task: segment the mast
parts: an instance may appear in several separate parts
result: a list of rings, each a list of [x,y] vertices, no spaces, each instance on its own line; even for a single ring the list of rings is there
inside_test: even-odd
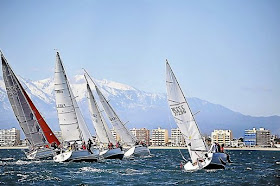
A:
[[[91,114],[91,118],[93,122],[93,125],[96,131],[97,136],[100,142],[104,144],[112,142],[114,145],[116,142],[108,128],[108,126],[106,122],[102,116],[102,113],[101,113],[97,103],[90,88],[86,75],[84,75],[86,80],[87,85],[88,99],[89,109]]]
[[[120,119],[112,107],[101,92],[97,86],[92,79],[91,79],[93,83],[94,84],[98,95],[101,103],[111,123],[116,131],[121,137],[124,143],[125,143],[128,145],[132,146],[136,143],[137,139],[125,126]],[[87,75],[90,77],[88,74]]]
[[[93,139],[87,127],[83,117],[77,103],[69,83],[59,54],[57,51],[57,56],[55,74],[55,93],[56,97],[57,109],[59,120],[60,127],[62,132],[62,136],[65,141],[71,141],[82,140],[87,143],[89,139]]]
[[[58,145],[60,144],[59,142],[48,126],[39,112],[24,89],[11,68],[8,63],[3,54],[1,52],[1,56],[3,71],[3,76],[8,96],[10,102],[13,109],[15,115],[28,141],[31,146],[41,146],[47,144],[46,139],[50,143],[54,142]]]
[[[190,145],[189,152],[193,162],[195,162],[197,158],[198,158],[202,157],[204,153],[208,151],[208,148],[201,134],[197,124],[182,90],[172,70],[167,60],[166,61],[166,82],[168,102],[170,107],[171,112],[175,120],[185,139],[189,147]]]

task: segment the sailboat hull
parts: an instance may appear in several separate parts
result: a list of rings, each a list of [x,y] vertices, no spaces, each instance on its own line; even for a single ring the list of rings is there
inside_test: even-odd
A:
[[[202,169],[225,169],[226,162],[228,161],[227,156],[227,154],[223,153],[208,153],[208,158],[204,160],[206,161],[200,162],[193,164],[191,162],[187,162],[184,166],[184,169],[187,171],[194,171]]]
[[[124,157],[128,158],[131,157],[140,157],[149,156],[150,154],[150,150],[145,146],[139,145],[135,145],[137,146],[134,146],[129,149],[125,152]]]
[[[34,151],[25,152],[27,159],[31,160],[38,159],[45,159],[53,157],[53,150],[49,148],[39,148],[41,149],[32,150]]]
[[[104,158],[105,159],[118,159],[122,160],[124,156],[124,150],[123,152],[120,148],[116,148],[114,149],[108,149],[101,152],[100,151],[100,156]]]
[[[53,158],[55,162],[96,162],[98,160],[99,156],[99,150],[95,149],[96,150],[92,150],[92,153],[86,150],[68,151],[62,153],[57,155]]]
[[[218,153],[208,153],[208,157],[212,158],[211,162],[210,163],[207,167],[204,168],[206,169],[224,169],[225,167],[225,165],[227,161],[227,154],[223,153],[222,153],[216,152]]]
[[[187,171],[193,171],[191,172],[195,171],[200,170],[210,165],[211,161],[211,159],[206,159],[206,160],[202,162],[198,162],[194,164],[189,161],[190,162],[188,162],[184,165],[184,169]]]

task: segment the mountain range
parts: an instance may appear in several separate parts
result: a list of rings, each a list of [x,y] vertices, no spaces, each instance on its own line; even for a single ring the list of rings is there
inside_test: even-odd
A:
[[[154,129],[159,127],[168,129],[177,127],[168,108],[166,94],[160,93],[149,93],[127,85],[116,82],[105,80],[95,80],[103,93],[115,109],[122,121],[127,123],[128,128],[141,128]],[[245,129],[249,129],[262,127],[271,130],[272,134],[280,134],[280,116],[260,117],[254,117],[235,112],[221,105],[211,103],[207,101],[192,97],[187,99],[194,114],[199,111],[195,116],[200,129],[203,134],[209,134],[215,129],[227,129],[232,130],[234,137],[238,138],[243,136]],[[57,115],[55,105],[54,86],[54,82],[53,78],[49,78],[37,81],[26,79],[19,76],[18,78],[41,113],[45,118],[50,127],[55,131],[59,130]],[[86,85],[83,75],[77,75],[70,80],[72,89],[84,116],[90,130],[94,133],[88,109]],[[12,111],[6,92],[3,79],[0,75],[0,128],[9,128],[13,127],[20,128],[18,123]]]

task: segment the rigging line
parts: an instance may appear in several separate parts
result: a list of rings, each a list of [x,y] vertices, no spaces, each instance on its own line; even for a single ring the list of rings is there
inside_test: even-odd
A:
[[[174,102],[179,104],[180,102],[169,99],[167,100],[173,102]],[[184,103],[183,101],[182,103]]]
[[[24,113],[25,113],[22,105],[23,105],[22,101],[25,101],[28,106],[28,107],[31,111],[32,112],[33,112],[29,105],[28,104],[26,97],[25,97],[22,89],[20,85],[20,83],[10,66],[6,63],[7,65],[7,73],[8,73],[12,76],[10,76],[12,84],[13,84],[13,86],[18,88],[18,90],[14,93],[16,93],[15,96],[12,96],[13,99],[16,104],[15,98],[13,97],[16,97],[18,101],[20,108],[21,112]],[[30,137],[32,141],[33,144],[30,144],[34,146],[35,143],[33,137],[30,135]],[[22,95],[24,100],[21,100],[19,94],[19,90],[21,94]],[[29,134],[31,131],[29,125],[27,125],[27,130],[28,128]],[[24,114],[25,121],[27,121],[26,115]],[[22,122],[19,123],[23,131],[23,127],[21,126]],[[16,108],[19,114],[19,108],[16,107]],[[25,123],[27,124],[27,122]]]
[[[133,144],[134,143],[138,140],[137,139],[134,135],[133,136],[130,132],[124,125],[117,114],[116,113],[115,111],[109,103],[108,99],[107,101],[106,99],[97,86],[97,85],[93,80],[86,70],[84,69],[83,69],[88,77],[89,77],[92,82],[95,86],[97,93],[99,97],[99,98],[103,98],[101,100],[101,104],[102,102],[107,104],[110,109],[113,113],[115,117],[116,117],[118,121],[114,121],[120,123],[122,125],[125,130],[126,134],[130,136],[132,140]],[[113,124],[113,121],[110,123]],[[104,109],[104,106],[103,107]]]

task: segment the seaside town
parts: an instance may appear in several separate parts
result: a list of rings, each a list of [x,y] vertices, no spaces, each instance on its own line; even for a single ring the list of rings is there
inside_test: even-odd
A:
[[[204,136],[205,141],[210,145],[212,143],[224,144],[225,147],[237,148],[241,148],[248,147],[254,148],[258,147],[263,148],[280,148],[280,139],[278,135],[272,135],[270,130],[263,128],[256,129],[255,127],[251,129],[246,129],[244,132],[244,136],[237,139],[233,138],[233,134],[231,130],[225,130],[217,129],[212,132],[210,136]],[[150,130],[145,128],[137,129],[136,128],[130,129],[131,133],[141,142],[146,144],[152,148],[155,147],[187,147],[184,138],[179,128],[171,129],[170,134],[168,129],[164,129],[160,128]],[[13,147],[21,147],[23,148],[28,146],[27,141],[20,136],[20,130],[14,128],[9,129],[0,129],[0,147],[4,148]],[[111,128],[111,132],[116,141],[120,141],[121,139],[119,135]],[[55,131],[54,133],[61,142],[62,140],[60,131]],[[98,140],[94,135],[93,138],[97,144]]]

